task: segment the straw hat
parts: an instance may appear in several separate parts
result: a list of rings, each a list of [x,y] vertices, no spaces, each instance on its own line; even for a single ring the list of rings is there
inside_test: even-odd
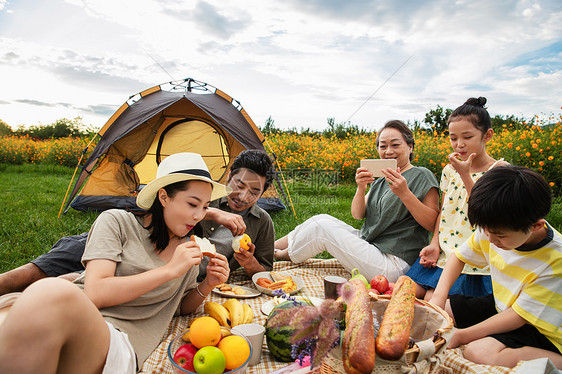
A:
[[[204,181],[212,184],[213,189],[211,199],[214,200],[227,195],[233,190],[231,188],[216,182],[212,180],[207,166],[202,158],[199,154],[186,152],[173,154],[165,158],[158,166],[156,178],[145,186],[139,193],[136,201],[138,206],[143,209],[149,209],[152,205],[157,195],[158,190],[166,186],[180,181],[197,180]]]

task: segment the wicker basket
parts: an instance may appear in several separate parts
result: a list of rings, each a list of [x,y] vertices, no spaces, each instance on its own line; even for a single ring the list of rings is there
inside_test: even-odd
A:
[[[403,356],[398,361],[387,361],[377,356],[375,360],[375,367],[372,373],[420,373],[439,372],[441,365],[440,356],[452,334],[453,321],[445,311],[438,307],[423,300],[416,299],[413,323],[410,336],[415,342],[414,346],[406,350]],[[341,357],[341,349],[335,349],[322,361],[321,374],[340,374],[344,373]],[[377,323],[380,323],[391,297],[390,295],[371,295],[373,308],[373,316]]]

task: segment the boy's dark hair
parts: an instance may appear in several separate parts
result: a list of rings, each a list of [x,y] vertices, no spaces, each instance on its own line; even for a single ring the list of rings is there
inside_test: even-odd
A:
[[[459,117],[464,117],[474,125],[479,130],[484,134],[491,128],[491,120],[488,112],[485,107],[487,100],[484,96],[477,98],[469,98],[465,103],[454,110],[450,115],[448,119],[448,124],[455,121]]]
[[[231,177],[235,175],[240,168],[245,168],[250,170],[261,176],[266,178],[266,179],[263,191],[266,191],[271,184],[272,183],[275,172],[273,161],[269,155],[263,151],[259,150],[244,150],[234,160],[230,168]]]
[[[550,210],[552,201],[551,190],[541,175],[530,169],[521,166],[509,165],[496,167],[486,172],[473,186],[468,203],[468,217],[471,225],[489,229],[504,229],[512,231],[519,231],[528,232],[534,223],[546,217]]]
[[[402,135],[406,143],[410,146],[412,146],[412,151],[410,154],[410,162],[413,158],[413,152],[415,145],[415,141],[413,132],[408,127],[403,121],[397,120],[391,120],[386,122],[383,127],[379,131],[376,140],[376,146],[378,149],[379,143],[379,138],[382,131],[386,129],[391,128],[398,130]]]
[[[145,213],[151,215],[151,222],[146,229],[148,230],[152,229],[151,233],[149,237],[151,242],[155,244],[155,248],[157,252],[163,251],[169,243],[169,233],[163,215],[163,207],[157,195],[150,209]],[[177,192],[187,190],[191,181],[180,181],[163,187],[170,198],[173,198]]]

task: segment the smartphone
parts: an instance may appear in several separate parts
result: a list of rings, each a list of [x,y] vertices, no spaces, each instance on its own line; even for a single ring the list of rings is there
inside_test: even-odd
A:
[[[373,177],[382,177],[384,176],[381,171],[383,169],[392,168],[390,169],[397,170],[397,159],[362,159],[360,162],[360,166],[368,169],[373,175]]]

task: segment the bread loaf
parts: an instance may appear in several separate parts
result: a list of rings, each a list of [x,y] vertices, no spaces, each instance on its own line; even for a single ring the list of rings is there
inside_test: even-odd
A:
[[[342,345],[342,357],[344,369],[347,374],[364,374],[371,373],[374,367],[375,361],[375,349],[372,310],[368,293],[364,283],[358,279],[351,279],[346,286],[350,286],[354,288],[353,297],[352,301],[348,303],[345,317],[346,325]]]
[[[385,311],[376,340],[376,352],[382,358],[388,360],[398,360],[404,353],[408,346],[411,328],[414,316],[415,290],[415,285],[411,278],[402,275],[396,282],[391,299]]]
[[[200,248],[203,255],[208,257],[213,258],[216,256],[216,249],[214,244],[210,242],[207,238],[201,238],[195,235],[191,235],[190,240],[195,242]]]

